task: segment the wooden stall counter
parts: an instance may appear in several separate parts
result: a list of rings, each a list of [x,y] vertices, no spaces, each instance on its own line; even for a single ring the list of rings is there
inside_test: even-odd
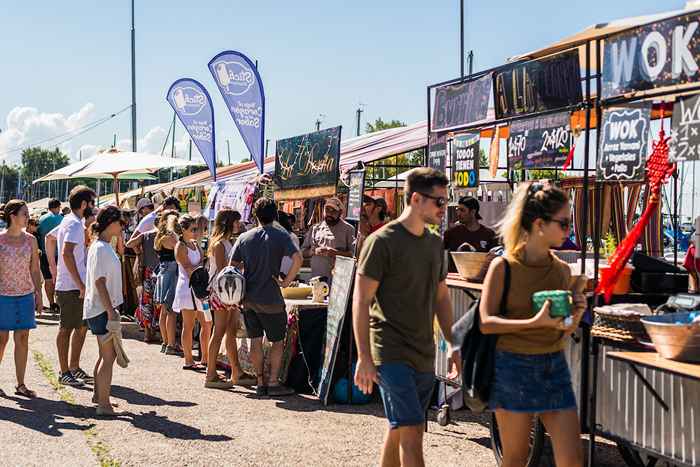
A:
[[[700,380],[700,364],[686,363],[667,359],[662,357],[656,352],[609,352],[606,357],[631,364],[659,370],[685,377]]]
[[[479,291],[483,291],[483,283],[470,282],[462,278],[459,274],[455,273],[449,273],[447,276],[446,282],[449,288],[450,287],[468,289]]]

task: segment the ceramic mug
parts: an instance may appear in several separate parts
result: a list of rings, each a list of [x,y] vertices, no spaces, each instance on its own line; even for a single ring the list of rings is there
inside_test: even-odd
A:
[[[321,281],[317,276],[316,278],[312,278],[309,282],[312,288],[312,298],[313,302],[319,303],[324,302],[329,293],[329,285],[325,282]]]

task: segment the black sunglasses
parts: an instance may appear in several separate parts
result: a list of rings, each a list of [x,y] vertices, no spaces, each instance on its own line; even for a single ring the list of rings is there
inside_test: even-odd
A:
[[[571,225],[571,220],[569,219],[560,219],[548,218],[550,219],[545,219],[551,222],[553,222],[558,223],[562,230],[566,231],[570,229]]]
[[[425,197],[435,201],[436,206],[439,208],[446,206],[448,202],[447,198],[443,197],[438,197],[430,195],[425,193],[420,192],[416,192],[419,194]]]

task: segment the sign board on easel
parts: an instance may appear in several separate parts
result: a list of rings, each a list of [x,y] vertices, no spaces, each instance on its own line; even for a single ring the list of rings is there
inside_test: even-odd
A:
[[[339,347],[346,313],[351,303],[350,299],[354,282],[356,264],[355,259],[337,256],[333,274],[333,284],[330,291],[327,315],[327,323],[324,353],[318,390],[319,397],[324,405],[328,405],[328,398],[331,388],[335,362]],[[348,379],[352,382],[352,374]]]

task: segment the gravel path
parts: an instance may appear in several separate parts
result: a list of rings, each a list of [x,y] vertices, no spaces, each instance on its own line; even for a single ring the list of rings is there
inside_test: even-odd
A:
[[[127,369],[115,368],[113,399],[125,413],[116,420],[96,419],[90,390],[52,386],[50,372],[56,368],[55,322],[43,321],[31,335],[27,383],[40,396],[31,402],[14,395],[14,370],[10,343],[0,370],[0,387],[8,394],[0,400],[0,443],[3,447],[3,465],[152,465],[312,465],[317,466],[376,465],[385,424],[380,405],[323,407],[316,399],[306,396],[296,396],[285,399],[256,399],[250,390],[238,387],[228,391],[204,390],[204,375],[181,370],[182,359],[160,354],[158,345],[147,345],[134,339],[125,339],[126,350],[132,362]],[[485,419],[460,410],[455,415],[456,423],[444,428],[431,421],[424,443],[427,464],[435,466],[495,466],[490,447],[489,433]],[[89,333],[80,365],[91,374],[97,354],[96,338]],[[623,465],[610,447],[604,447],[600,465]]]

